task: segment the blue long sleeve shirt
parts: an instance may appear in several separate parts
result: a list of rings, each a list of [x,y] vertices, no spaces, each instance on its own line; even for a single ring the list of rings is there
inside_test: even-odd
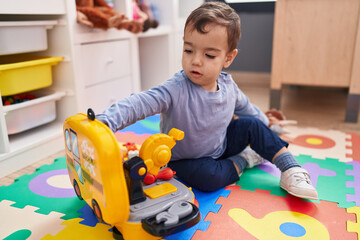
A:
[[[241,91],[233,80],[231,76],[223,72],[218,76],[218,90],[215,92],[209,92],[205,90],[200,86],[190,81],[183,71],[179,71],[170,79],[158,86],[147,91],[133,94],[129,97],[119,101],[103,112],[95,117],[106,124],[114,132],[149,116],[160,113],[160,131],[167,134],[173,128],[177,128],[185,132],[185,136],[183,140],[179,141],[172,150],[172,160],[187,159],[194,159],[204,157],[211,157],[215,159],[221,156],[226,147],[226,130],[234,114],[238,116],[252,116],[258,118],[268,126],[269,120],[255,105],[251,104],[247,96]]]

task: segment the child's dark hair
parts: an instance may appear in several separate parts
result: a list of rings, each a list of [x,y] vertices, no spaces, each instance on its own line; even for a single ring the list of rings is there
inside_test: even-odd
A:
[[[193,31],[196,29],[199,33],[206,34],[205,25],[213,23],[218,24],[227,28],[227,32],[228,40],[229,51],[236,49],[239,40],[241,35],[240,18],[236,12],[230,6],[225,3],[219,2],[206,2],[196,9],[191,12],[187,19],[185,24],[185,28],[191,26]]]

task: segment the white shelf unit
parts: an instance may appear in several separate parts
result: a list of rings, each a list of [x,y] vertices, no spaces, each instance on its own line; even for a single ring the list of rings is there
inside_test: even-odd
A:
[[[47,30],[46,38],[47,44],[46,49],[28,50],[27,53],[21,51],[2,56],[4,57],[21,54],[26,54],[48,56],[61,56],[65,58],[52,68],[52,80],[53,84],[49,87],[43,89],[57,92],[58,97],[54,101],[56,105],[56,117],[54,121],[14,134],[9,135],[5,117],[7,111],[0,100],[0,178],[29,165],[63,149],[62,128],[63,121],[67,116],[76,112],[76,107],[74,93],[73,66],[71,60],[72,56],[71,51],[71,43],[66,22],[66,6],[64,1],[54,0],[36,0],[36,5],[28,6],[24,0],[17,0],[6,3],[0,3],[0,17],[2,22],[13,21],[20,21],[24,22],[28,21],[29,25],[34,21],[51,20],[57,22],[54,26]],[[31,102],[23,103],[25,112],[33,106]],[[40,98],[33,100],[34,104],[38,104],[43,100]],[[13,41],[18,40],[14,37]],[[27,115],[22,117],[26,119]]]
[[[149,3],[157,4],[160,24],[157,29],[149,29],[146,33],[133,34],[125,30],[108,29],[110,30],[93,29],[76,23],[76,9],[74,0],[35,0],[35,5],[33,0],[30,6],[27,0],[14,0],[6,3],[0,3],[0,20],[55,20],[59,22],[47,33],[48,49],[40,52],[36,52],[36,55],[61,56],[65,59],[52,68],[53,74],[53,82],[51,89],[58,91],[65,92],[65,96],[56,102],[56,120],[52,122],[18,134],[8,136],[1,102],[0,101],[0,178],[64,149],[62,126],[65,119],[79,112],[86,112],[88,107],[94,108],[95,113],[99,113],[116,101],[128,96],[132,93],[151,88],[166,80],[181,68],[182,40],[184,19],[189,12],[203,2],[198,0],[148,0]],[[132,0],[114,0],[115,10],[128,16],[132,16]]]

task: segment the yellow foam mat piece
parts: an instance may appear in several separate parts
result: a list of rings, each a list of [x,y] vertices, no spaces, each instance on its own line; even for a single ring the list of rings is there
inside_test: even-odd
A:
[[[321,222],[314,218],[310,216],[301,213],[289,211],[277,211],[267,214],[263,219],[258,219],[250,215],[246,210],[238,208],[234,208],[229,211],[229,216],[234,220],[242,227],[258,239],[266,240],[277,239],[290,240],[295,238],[292,236],[285,236],[280,230],[280,226],[284,221],[301,225],[306,229],[306,233],[302,236],[296,237],[296,239],[301,240],[310,239],[308,238],[315,239],[330,240],[329,234],[325,226]]]
[[[112,233],[108,230],[112,227],[110,226],[102,223],[98,223],[95,227],[92,227],[78,223],[84,219],[79,218],[75,218],[73,219],[67,220],[62,223],[62,224],[68,226],[54,236],[53,236],[49,234],[45,236],[42,240],[58,239],[60,240],[67,239],[81,239],[94,240],[103,239],[101,240],[110,239],[108,240],[113,239]]]
[[[356,223],[351,221],[347,221],[347,228],[348,232],[354,232],[358,234],[358,239],[360,240],[360,207],[356,206],[355,206],[346,209],[348,213],[355,213],[356,215],[357,222]]]

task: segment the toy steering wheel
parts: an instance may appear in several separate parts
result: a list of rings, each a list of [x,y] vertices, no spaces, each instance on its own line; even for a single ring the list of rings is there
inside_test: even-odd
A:
[[[160,168],[165,165],[170,161],[171,155],[171,150],[175,145],[177,140],[182,140],[184,137],[184,132],[180,130],[174,128],[170,130],[169,135],[163,134],[156,134],[148,138],[142,145],[139,154],[139,156],[144,162],[147,167],[149,173],[155,175],[159,172]]]

